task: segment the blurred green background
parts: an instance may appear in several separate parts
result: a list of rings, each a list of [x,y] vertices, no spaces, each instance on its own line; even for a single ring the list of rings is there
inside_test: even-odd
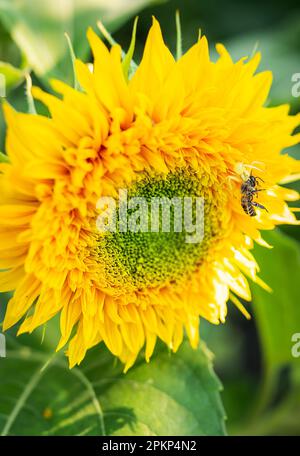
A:
[[[139,61],[153,14],[160,22],[166,43],[175,54],[176,43],[175,10],[180,9],[183,41],[183,50],[187,50],[197,39],[199,29],[208,37],[213,57],[215,43],[221,41],[226,45],[235,59],[252,54],[256,48],[262,52],[261,69],[271,69],[274,74],[274,83],[268,104],[290,103],[293,113],[300,111],[300,99],[292,96],[292,75],[300,72],[300,1],[216,0],[207,1],[187,0],[152,1],[142,0],[23,0],[0,0],[0,70],[7,78],[7,99],[18,109],[27,111],[24,76],[29,71],[35,84],[48,88],[48,78],[54,76],[73,83],[72,65],[64,32],[68,32],[73,43],[75,54],[89,62],[91,58],[85,37],[85,31],[88,25],[94,26],[100,18],[118,43],[126,50],[130,42],[134,14],[139,16],[135,61]],[[253,303],[245,305],[254,318],[248,322],[230,303],[227,324],[217,327],[201,322],[201,336],[214,354],[214,368],[223,385],[222,399],[227,417],[227,432],[232,435],[300,435],[300,359],[292,356],[292,335],[300,332],[300,246],[299,227],[283,227],[272,233],[266,233],[265,238],[274,246],[273,251],[256,246],[255,254],[261,266],[261,276],[273,289],[272,295],[253,285]],[[8,340],[14,354],[6,366],[0,359],[0,392],[11,399],[6,402],[0,399],[0,425],[10,433],[64,433],[79,434],[92,427],[89,420],[104,419],[101,411],[96,418],[90,410],[87,397],[71,407],[69,397],[59,384],[54,387],[53,373],[43,379],[44,396],[58,395],[60,400],[48,414],[43,412],[47,424],[35,425],[47,404],[41,404],[38,393],[33,407],[31,397],[35,384],[26,397],[28,408],[24,407],[16,423],[7,423],[18,397],[34,376],[34,360],[27,350],[39,350],[36,359],[42,359],[41,353],[51,352],[56,342],[58,321],[48,326],[41,344],[42,330],[29,337],[22,336],[16,343],[13,330]],[[144,417],[136,425],[135,415],[142,416],[141,405],[135,402],[126,387],[117,401],[113,386],[97,377],[98,352],[94,351],[91,356],[94,361],[86,361],[74,376],[84,382],[98,382],[99,390],[95,389],[108,416],[115,417],[105,421],[108,433],[151,433],[151,429],[140,424],[147,419],[156,420],[156,409],[147,411],[149,419]],[[163,349],[158,349],[156,361],[146,368],[141,360],[136,370],[132,370],[131,381],[145,382],[155,373],[156,366],[167,366],[165,387],[172,398],[191,411],[191,402],[205,384],[199,384],[179,368],[173,372],[169,364],[177,362],[170,360]],[[179,409],[174,412],[172,403],[168,403],[165,420],[154,431],[163,434],[189,431],[182,425],[186,415]],[[102,364],[111,366],[117,378],[121,367],[114,365],[106,351]],[[15,384],[9,380],[12,375],[18,376],[21,368],[24,375],[24,383]],[[5,127],[1,116],[0,123],[0,145],[4,151]],[[182,421],[171,427],[173,413],[182,414]],[[55,406],[58,410],[57,426],[50,423]],[[183,384],[172,384],[169,378],[175,374]],[[61,416],[65,413],[69,418],[69,426],[63,426]],[[199,402],[193,413],[200,413],[202,397],[199,392]],[[288,152],[296,156],[300,153],[300,149],[298,145]],[[206,428],[206,433],[218,433],[217,427]],[[187,362],[189,355],[184,350],[179,356]],[[145,389],[139,400],[153,393]],[[60,373],[63,383],[70,374]],[[218,390],[212,379],[209,387]],[[300,190],[299,184],[293,184],[293,188]],[[132,407],[126,405],[125,395]],[[83,408],[85,424],[81,421]],[[93,377],[89,363],[93,363]],[[222,413],[219,403],[217,415]],[[32,414],[36,414],[36,421],[32,420]],[[5,302],[0,312],[3,316]],[[31,417],[28,424],[26,413]]]

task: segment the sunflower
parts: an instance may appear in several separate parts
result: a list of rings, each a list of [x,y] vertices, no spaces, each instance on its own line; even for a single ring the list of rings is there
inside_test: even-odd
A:
[[[153,18],[141,62],[130,79],[118,44],[109,50],[92,29],[87,34],[94,60],[92,66],[76,59],[75,68],[80,87],[76,89],[58,80],[50,81],[57,97],[36,87],[32,89],[33,96],[48,107],[49,116],[19,113],[6,103],[3,107],[7,124],[6,151],[10,162],[1,164],[0,249],[0,288],[2,292],[15,291],[7,306],[3,325],[4,331],[19,322],[19,334],[31,332],[59,313],[61,337],[57,350],[65,347],[71,368],[82,361],[88,349],[103,341],[110,351],[125,364],[127,371],[143,348],[148,362],[159,337],[175,353],[186,334],[193,348],[198,345],[200,317],[214,324],[225,321],[229,298],[248,316],[239,299],[251,301],[247,277],[267,288],[258,276],[258,266],[251,252],[254,242],[267,246],[261,235],[261,230],[270,230],[282,223],[296,224],[297,220],[285,201],[298,200],[298,193],[278,185],[298,179],[300,170],[299,162],[280,151],[299,142],[299,134],[292,134],[300,122],[300,116],[289,116],[289,106],[264,107],[273,80],[270,72],[256,73],[261,55],[241,59],[235,63],[222,45],[217,45],[218,58],[215,63],[210,59],[207,40],[203,37],[176,61],[164,43],[158,22]],[[201,197],[204,201],[203,241],[193,244],[185,242],[185,232],[125,232],[118,223],[115,232],[100,233],[97,227],[97,203],[101,197],[116,198],[122,188],[133,197],[145,197],[149,202],[152,197]],[[255,216],[251,217],[241,207],[241,185],[251,174],[261,181],[265,190],[255,194]]]

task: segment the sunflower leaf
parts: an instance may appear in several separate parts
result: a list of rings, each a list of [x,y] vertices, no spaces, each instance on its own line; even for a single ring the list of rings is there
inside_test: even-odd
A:
[[[137,66],[133,60],[133,56],[135,48],[136,38],[136,34],[138,18],[137,16],[134,21],[133,29],[132,32],[132,36],[129,48],[124,58],[122,63],[123,69],[124,74],[126,79],[128,80],[130,76],[130,73],[134,73],[136,70]]]
[[[0,96],[2,97],[6,96],[6,92],[16,87],[22,83],[25,77],[25,71],[21,69],[15,67],[9,63],[0,61],[0,77],[1,75],[0,84]]]
[[[103,36],[109,44],[111,46],[113,46],[118,45],[118,44],[106,28],[102,22],[102,21],[99,20],[97,23],[97,26],[100,31],[101,32]],[[122,50],[123,54],[125,53]]]
[[[264,234],[264,236],[267,242],[275,247],[271,250],[257,246],[255,249],[255,256],[261,269],[260,277],[272,288],[273,292],[269,293],[258,286],[253,285],[253,303],[255,316],[261,341],[265,365],[268,370],[277,368],[290,363],[299,363],[298,359],[292,356],[292,335],[300,332],[300,308],[298,304],[300,301],[300,290],[299,286],[300,278],[300,253],[299,244],[292,239],[278,231]]]
[[[0,151],[0,163],[9,163],[9,159],[7,155]]]
[[[192,350],[185,342],[176,355],[171,355],[160,347],[150,364],[140,361],[124,376],[121,365],[115,365],[114,358],[105,351],[99,352],[99,348],[92,350],[80,368],[69,369],[65,358],[59,356],[51,358],[44,352],[23,346],[19,349],[8,351],[7,358],[1,359],[0,382],[1,411],[0,418],[0,432],[6,435],[218,435],[224,435],[224,413],[219,394],[220,384],[211,367],[211,355],[203,344],[197,351]],[[16,377],[16,361],[18,365],[18,374]]]
[[[71,59],[73,71],[73,85],[75,90],[80,90],[80,84],[77,77],[76,71],[76,67],[75,63],[76,59],[76,56],[74,51],[72,42],[68,34],[69,33],[65,33],[65,38],[66,38],[69,50],[69,52]]]

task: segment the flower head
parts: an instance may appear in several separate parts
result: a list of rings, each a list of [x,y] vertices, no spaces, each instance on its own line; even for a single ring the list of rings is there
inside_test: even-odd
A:
[[[299,142],[299,135],[292,135],[300,116],[290,116],[288,106],[264,107],[272,79],[271,72],[256,73],[260,55],[234,63],[223,45],[216,46],[220,57],[215,63],[210,60],[207,41],[204,36],[176,62],[164,43],[158,22],[154,19],[147,40],[142,61],[129,81],[123,69],[120,46],[115,45],[109,50],[92,30],[87,31],[94,58],[93,68],[76,60],[76,69],[81,91],[56,80],[51,85],[60,97],[53,96],[35,87],[32,94],[49,108],[50,117],[19,113],[5,103],[4,108],[8,128],[6,146],[9,162],[1,164],[0,275],[0,291],[15,291],[8,305],[4,322],[4,330],[22,320],[18,333],[30,332],[60,312],[61,339],[57,349],[66,345],[71,367],[81,362],[87,350],[102,341],[129,369],[144,346],[146,359],[150,359],[158,337],[176,352],[186,332],[192,346],[197,346],[200,316],[216,324],[225,320],[229,296],[239,305],[238,297],[251,300],[247,276],[264,286],[257,276],[258,267],[250,251],[255,241],[266,246],[259,231],[272,229],[279,223],[298,223],[285,202],[298,199],[298,194],[279,185],[297,178],[300,163],[280,151]],[[186,242],[188,230],[167,232],[127,231],[121,229],[119,219],[114,231],[100,232],[97,228],[99,213],[98,201],[103,197],[117,198],[123,188],[130,197],[144,197],[149,205],[152,198],[200,198],[204,201],[203,236],[200,243]],[[241,206],[241,185],[252,174],[263,181],[264,192],[246,193],[246,203],[255,203],[255,216],[250,217]]]

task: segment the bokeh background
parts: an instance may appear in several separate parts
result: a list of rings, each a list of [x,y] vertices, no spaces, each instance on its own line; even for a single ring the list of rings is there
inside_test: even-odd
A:
[[[0,0],[0,72],[6,76],[6,98],[19,110],[28,111],[25,93],[25,74],[30,72],[34,83],[48,89],[48,77],[58,77],[72,83],[73,77],[71,60],[64,32],[68,32],[73,43],[75,54],[87,61],[91,58],[84,33],[89,24],[95,27],[97,19],[101,19],[116,41],[126,50],[129,46],[134,16],[139,15],[135,60],[140,60],[152,14],[160,21],[166,43],[175,54],[176,46],[175,10],[180,9],[184,51],[197,41],[199,30],[208,37],[214,58],[214,43],[222,42],[227,46],[234,59],[253,54],[257,48],[262,54],[261,69],[271,69],[274,74],[274,84],[268,101],[270,105],[289,103],[294,114],[300,110],[300,98],[292,95],[293,75],[300,72],[300,5],[298,0],[213,0],[207,1],[187,0],[152,1],[138,0]],[[257,247],[255,253],[261,265],[261,277],[274,289],[271,294],[253,286],[253,303],[244,303],[252,315],[250,322],[246,318],[230,303],[227,324],[217,327],[201,322],[201,336],[214,354],[214,368],[223,385],[222,399],[227,417],[227,432],[231,435],[300,435],[300,357],[292,356],[293,335],[300,332],[300,227],[283,227],[272,233],[266,233],[265,239],[275,247],[271,250]],[[57,320],[30,337],[21,336],[16,343],[14,329],[8,337],[8,345],[26,355],[26,350],[37,346],[44,353],[51,352],[57,341]],[[22,390],[22,385],[10,381],[8,388],[0,358],[0,425],[2,417],[4,423],[11,406]],[[78,434],[83,432],[84,426],[78,420],[78,427],[53,427],[51,423],[53,410],[37,401],[35,414],[38,421],[40,410],[47,424],[48,433],[65,433]],[[28,434],[46,433],[44,427],[25,419],[33,413],[29,406],[18,419],[15,433]],[[109,432],[150,433],[130,423],[125,426],[120,416],[131,416],[127,409],[126,413],[119,411],[119,418],[110,422]],[[8,373],[14,373],[16,378],[24,374],[24,386],[27,380],[27,372],[31,372],[32,364],[23,364],[17,356],[12,358]],[[54,386],[54,374],[44,378],[42,385],[45,396],[60,394],[66,408],[69,399]],[[4,151],[5,127],[1,113],[0,124],[0,149]],[[289,153],[300,158],[300,149],[297,145]],[[1,302],[2,319],[7,295]],[[293,188],[300,190],[299,184],[292,184]],[[38,105],[39,112],[45,112],[42,107]],[[161,434],[166,434],[166,429],[162,428]],[[184,388],[180,394],[186,395]]]

